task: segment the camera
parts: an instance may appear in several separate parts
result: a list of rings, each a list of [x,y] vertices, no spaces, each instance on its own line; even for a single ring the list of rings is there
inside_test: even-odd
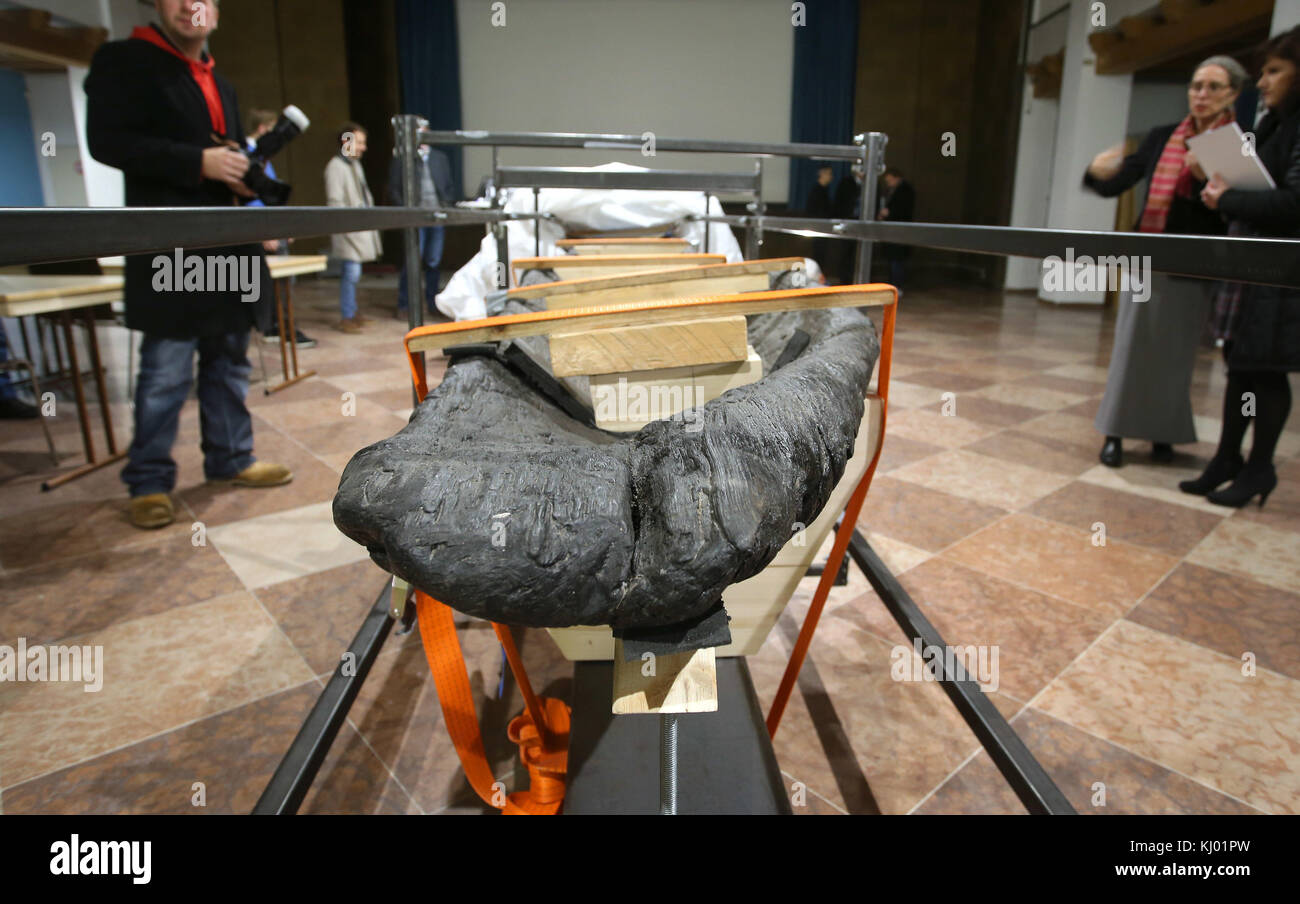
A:
[[[267,206],[281,206],[287,203],[292,187],[287,183],[267,176],[264,170],[265,163],[281,149],[309,127],[310,122],[306,115],[295,105],[287,105],[275,125],[260,138],[252,150],[243,152],[250,158],[250,165],[243,179],[244,184]]]

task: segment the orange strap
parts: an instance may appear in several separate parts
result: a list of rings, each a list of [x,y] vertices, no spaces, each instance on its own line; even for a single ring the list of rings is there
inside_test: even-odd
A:
[[[471,787],[488,804],[512,815],[552,815],[558,812],[564,797],[570,710],[561,700],[534,697],[507,626],[494,626],[507,649],[507,657],[531,710],[511,720],[507,733],[520,748],[520,755],[530,774],[530,789],[506,795],[494,776],[484,748],[474,700],[451,609],[419,590],[415,594],[421,639],[434,680],[447,729]],[[538,713],[543,721],[539,728],[532,713]]]

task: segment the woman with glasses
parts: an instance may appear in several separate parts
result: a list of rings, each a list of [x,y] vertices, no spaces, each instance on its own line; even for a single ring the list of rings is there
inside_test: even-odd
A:
[[[1215,335],[1222,340],[1228,375],[1224,401],[1222,431],[1217,452],[1200,478],[1179,484],[1183,491],[1204,496],[1216,504],[1241,508],[1258,495],[1261,507],[1278,482],[1272,459],[1293,402],[1287,373],[1300,371],[1300,290],[1272,286],[1227,284],[1216,300]],[[1277,186],[1269,190],[1235,190],[1215,173],[1201,194],[1205,204],[1231,222],[1230,235],[1289,238],[1300,238],[1300,28],[1296,27],[1271,39],[1262,50],[1263,63],[1257,86],[1267,111],[1256,125],[1255,153]],[[1249,458],[1244,460],[1240,451],[1249,422],[1254,421],[1254,437]],[[1231,479],[1231,485],[1216,489]]]
[[[1106,389],[1094,426],[1106,437],[1099,458],[1105,466],[1122,466],[1124,437],[1152,442],[1152,459],[1163,463],[1173,460],[1173,445],[1196,442],[1189,389],[1196,352],[1210,309],[1214,283],[1153,273],[1148,300],[1135,300],[1132,291],[1120,294]],[[1247,75],[1245,69],[1229,56],[1211,56],[1196,67],[1188,87],[1188,115],[1180,122],[1153,129],[1134,153],[1123,157],[1121,146],[1097,154],[1085,174],[1084,185],[1103,197],[1115,197],[1145,179],[1146,195],[1135,231],[1164,234],[1221,235],[1228,229],[1222,218],[1202,202],[1200,194],[1207,180],[1186,144],[1186,139],[1234,121],[1234,104]]]

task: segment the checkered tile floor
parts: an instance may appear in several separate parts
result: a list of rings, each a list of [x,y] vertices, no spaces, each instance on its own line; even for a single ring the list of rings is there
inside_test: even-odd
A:
[[[1124,469],[1102,468],[1092,419],[1103,390],[1111,320],[1095,308],[1051,308],[1025,295],[958,290],[908,292],[900,307],[890,416],[883,457],[859,526],[948,642],[997,649],[996,704],[1080,812],[1300,812],[1300,419],[1283,438],[1278,463],[1280,483],[1264,509],[1229,511],[1177,492],[1177,481],[1199,473],[1217,441],[1223,373],[1214,351],[1202,352],[1192,389],[1200,440],[1167,465],[1152,464],[1143,444],[1130,444]],[[271,397],[251,388],[258,456],[292,466],[294,483],[268,491],[203,486],[195,402],[187,403],[175,452],[181,471],[176,524],[149,534],[130,528],[116,466],[46,494],[38,489],[51,468],[36,424],[4,421],[0,434],[0,643],[103,645],[106,677],[97,694],[67,683],[0,683],[0,807],[5,812],[193,812],[198,781],[209,813],[249,811],[386,577],[331,526],[329,502],[352,452],[401,428],[412,401],[389,289],[363,288],[362,307],[375,321],[358,337],[331,331],[336,283],[302,279],[294,295],[301,323],[321,344],[299,356],[318,376]],[[893,680],[894,648],[906,642],[860,574],[852,569],[849,586],[835,589],[775,745],[799,813],[1023,812],[1015,798],[937,684]],[[302,809],[329,812],[481,812],[450,746],[419,644],[413,636],[390,638]],[[503,726],[522,706],[514,689],[494,700],[501,655],[488,626],[466,619],[463,643],[482,709],[490,757],[509,782],[515,753]],[[807,580],[751,667],[763,704],[770,700],[816,580]],[[549,695],[567,696],[573,672],[543,632],[523,631],[520,646],[535,683]],[[53,425],[66,468],[81,461],[76,419],[67,403]],[[113,410],[120,435],[129,429],[129,411],[122,392]],[[125,345],[119,331],[103,328],[105,343]]]

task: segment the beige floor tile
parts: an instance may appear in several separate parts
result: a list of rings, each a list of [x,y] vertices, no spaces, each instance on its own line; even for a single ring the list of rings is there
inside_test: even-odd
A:
[[[1082,729],[1272,813],[1300,813],[1300,682],[1264,671],[1244,677],[1240,661],[1122,619],[1035,700],[1035,707]]]
[[[1122,468],[1117,469],[1098,464],[1077,477],[1081,481],[1116,490],[1121,490],[1151,499],[1183,506],[1204,512],[1222,515],[1225,508],[1211,503],[1204,497],[1181,492],[1178,488],[1179,481],[1196,478],[1202,470],[1198,467],[1176,468],[1172,465],[1151,465],[1127,464]]]
[[[324,378],[341,391],[349,391],[357,394],[378,392],[395,389],[409,391],[411,386],[412,378],[409,366],[386,366],[385,369],[361,371],[338,375],[332,375]]]
[[[1066,476],[961,450],[954,450],[931,456],[891,472],[891,477],[908,481],[983,503],[1009,509],[1020,509],[1070,483],[1070,479]]]
[[[1059,366],[1046,371],[1050,375],[1068,378],[1102,383],[1106,383],[1108,372],[1107,368],[1092,365],[1073,363]]]
[[[941,395],[940,391],[932,387],[911,383],[904,380],[891,378],[889,390],[889,404],[892,412],[919,407],[941,401]]]
[[[889,414],[886,430],[887,436],[892,434],[949,448],[957,448],[997,432],[998,428],[978,423],[959,417],[950,417],[931,411],[913,409]]]
[[[985,573],[1115,617],[1122,616],[1176,565],[1177,558],[1109,539],[1105,546],[1094,545],[1091,532],[1015,513],[949,548],[943,556]]]
[[[1281,530],[1232,516],[1222,522],[1186,556],[1189,562],[1238,574],[1290,592],[1300,592],[1300,535],[1291,531]]]
[[[331,502],[324,502],[211,528],[207,537],[248,588],[256,588],[299,577],[367,558],[366,550],[339,532],[332,521]]]
[[[1035,386],[1029,383],[1001,383],[971,391],[971,395],[1007,404],[1018,405],[1050,411],[1059,410],[1079,403],[1085,400],[1086,396]]]

